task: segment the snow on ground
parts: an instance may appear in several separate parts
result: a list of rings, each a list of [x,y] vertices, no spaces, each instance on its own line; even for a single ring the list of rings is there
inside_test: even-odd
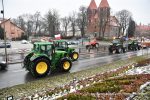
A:
[[[125,74],[129,75],[140,74],[150,74],[150,63],[149,65],[141,67],[134,67],[131,69],[125,72]]]

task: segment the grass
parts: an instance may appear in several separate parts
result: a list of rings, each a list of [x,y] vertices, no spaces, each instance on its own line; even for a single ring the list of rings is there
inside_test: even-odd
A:
[[[0,98],[3,98],[7,96],[12,95],[15,97],[13,98],[19,98],[27,95],[31,95],[37,92],[37,91],[41,91],[41,92],[48,89],[53,89],[53,88],[67,84],[75,78],[79,79],[80,81],[80,79],[95,75],[101,73],[112,70],[118,68],[122,66],[124,66],[128,65],[132,63],[136,63],[138,61],[145,59],[145,56],[141,56],[137,57],[130,58],[127,60],[121,60],[113,62],[109,64],[96,66],[95,68],[87,69],[88,70],[83,70],[79,72],[71,73],[67,73],[59,75],[43,78],[35,81],[29,82],[25,84],[18,85],[11,87],[0,89]]]

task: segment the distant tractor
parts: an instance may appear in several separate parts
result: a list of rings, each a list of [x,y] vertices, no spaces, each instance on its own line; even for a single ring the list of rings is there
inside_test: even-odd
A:
[[[140,50],[141,48],[141,44],[136,40],[129,40],[128,43],[128,50],[134,51],[135,50]]]
[[[122,42],[120,38],[117,38],[113,40],[111,46],[110,44],[108,49],[110,54],[111,53],[125,53],[127,50],[127,43],[126,42]]]
[[[90,41],[85,43],[86,49],[98,48],[99,47],[99,43],[95,40],[97,39],[95,39],[91,40],[92,41],[88,40]]]
[[[55,50],[55,47],[53,43],[51,42],[36,42],[33,44],[33,48],[31,52],[25,57],[24,62],[24,68],[30,72],[33,76],[37,77],[41,77],[45,76],[52,71],[57,70],[55,69],[59,69],[64,72],[68,72],[71,68],[72,67],[72,63],[70,58],[68,58],[68,53],[64,51],[59,51]]]
[[[53,41],[55,45],[55,49],[59,51],[66,51],[71,59],[73,60],[71,61],[75,61],[78,60],[79,56],[78,52],[76,52],[74,48],[72,48],[68,47],[68,42],[65,40],[56,40],[54,41]]]

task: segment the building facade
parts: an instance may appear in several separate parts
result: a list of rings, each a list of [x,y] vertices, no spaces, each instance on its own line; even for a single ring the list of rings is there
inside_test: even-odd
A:
[[[6,38],[11,40],[14,39],[14,40],[21,37],[21,35],[25,33],[22,29],[12,22],[11,21],[10,19],[5,19],[3,22],[3,19],[0,19],[0,26],[4,29],[5,27],[6,37]]]
[[[118,21],[115,16],[111,16],[110,13],[110,8],[109,4],[107,0],[101,0],[101,1],[98,7],[97,6],[95,2],[95,0],[91,0],[89,7],[88,5],[87,14],[88,20],[87,33],[89,34],[93,34],[97,36],[95,37],[104,37],[111,38],[112,36],[114,37],[115,35],[116,37],[119,31],[119,26]]]
[[[145,25],[140,23],[139,25],[136,25],[136,36],[139,37],[146,37],[150,39],[150,25]]]

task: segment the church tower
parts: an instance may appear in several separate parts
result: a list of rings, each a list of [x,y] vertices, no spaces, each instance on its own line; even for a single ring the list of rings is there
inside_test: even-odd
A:
[[[110,16],[110,7],[107,0],[102,0],[100,3],[99,7],[98,8],[99,19],[100,23],[98,24],[100,24],[99,29],[100,27],[99,32],[100,32],[102,37],[104,37],[106,31],[108,31],[109,27],[108,28],[106,24],[108,24]]]
[[[99,13],[105,16],[105,17],[109,17],[110,15],[110,7],[107,0],[102,0],[98,8]]]
[[[88,33],[92,33],[96,31],[95,27],[97,26],[95,25],[96,23],[95,24],[96,20],[95,16],[97,15],[97,6],[95,2],[95,0],[91,0],[90,4],[87,10],[88,24],[87,29]]]

